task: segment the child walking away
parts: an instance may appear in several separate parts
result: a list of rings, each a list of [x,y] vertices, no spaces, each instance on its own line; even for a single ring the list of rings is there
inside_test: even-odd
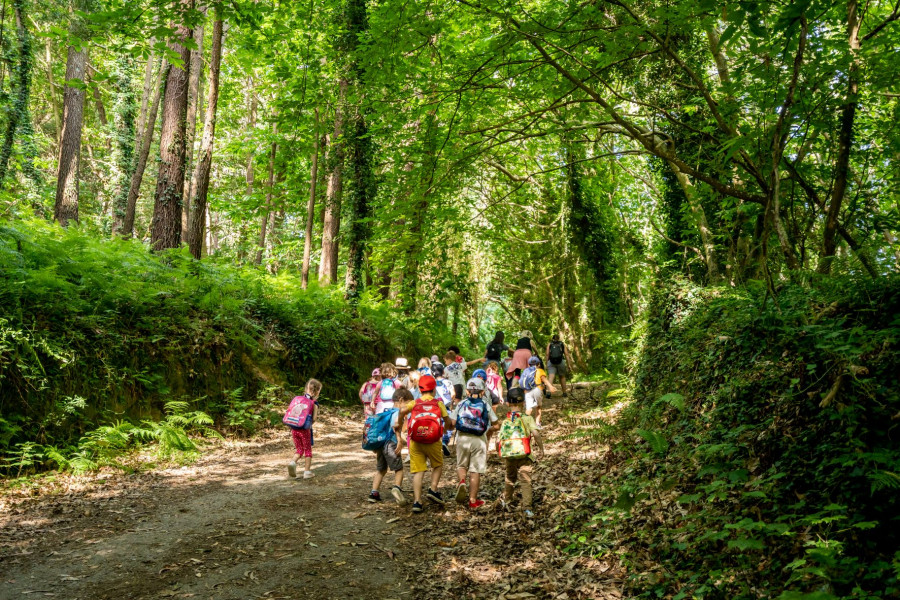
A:
[[[482,363],[483,359],[479,358],[471,361],[467,361],[460,355],[455,346],[450,348],[444,357],[445,363],[444,371],[445,375],[454,387],[455,395],[456,399],[462,399],[464,395],[466,379],[465,374],[468,366],[478,363]]]
[[[507,392],[513,388],[513,377],[508,375],[508,371],[510,371],[514,358],[514,349],[509,349],[506,356],[500,365],[502,370],[504,380],[506,384],[506,388]]]
[[[431,467],[431,485],[425,495],[431,501],[443,505],[444,501],[441,496],[438,489],[443,468],[443,459],[441,441],[443,430],[442,422],[446,422],[452,428],[454,424],[442,402],[434,397],[436,382],[433,376],[421,376],[419,383],[419,388],[422,395],[420,399],[401,406],[395,433],[401,437],[400,427],[408,414],[410,418],[407,432],[410,458],[410,472],[413,478],[414,501],[412,510],[415,514],[423,511],[422,491],[425,472]]]
[[[560,339],[560,334],[554,334],[551,341],[547,347],[546,355],[548,359],[547,369],[549,382],[554,384],[554,377],[558,375],[564,399],[567,395],[566,383],[569,367],[572,363],[571,357],[566,346]]]
[[[361,387],[359,391],[359,396],[364,408],[364,416],[367,417],[374,414],[374,410],[372,406],[373,399],[381,384],[381,373],[379,368],[375,368],[372,372],[370,379],[365,382]]]
[[[380,368],[381,382],[374,396],[371,406],[375,415],[394,407],[393,398],[395,391],[402,386],[397,379],[397,370],[392,363],[383,363]]]
[[[487,462],[488,433],[496,430],[498,419],[489,402],[484,398],[485,384],[482,379],[474,377],[467,382],[467,396],[456,407],[450,416],[455,422],[457,433],[456,451],[457,455],[457,471],[459,479],[455,500],[461,504],[467,501],[471,509],[481,508],[486,502],[477,498],[481,476],[486,472]],[[466,476],[468,472],[470,488],[466,489]]]
[[[498,436],[498,451],[505,464],[505,485],[503,497],[498,499],[497,506],[503,508],[511,504],[515,487],[518,482],[522,498],[522,508],[526,517],[533,518],[532,503],[533,447],[537,446],[540,452],[539,458],[543,458],[543,444],[535,422],[529,415],[522,414],[522,405],[524,401],[524,393],[521,388],[515,388],[506,396],[510,411],[500,426]]]
[[[400,425],[398,408],[389,408],[367,419],[363,439],[363,450],[374,450],[376,455],[376,470],[373,480],[372,489],[368,497],[369,502],[381,502],[380,486],[389,468],[394,473],[394,484],[391,488],[391,494],[398,504],[402,506],[406,503],[406,499],[402,492],[403,464],[400,454]],[[393,401],[395,405],[401,405],[413,400],[412,394],[405,387],[394,392]]]
[[[528,362],[529,366],[522,373],[519,382],[521,388],[525,393],[525,403],[526,415],[535,415],[533,416],[539,430],[541,426],[541,411],[543,396],[543,387],[545,384],[551,393],[556,391],[555,387],[550,383],[546,373],[540,366],[540,359],[537,357],[531,357]]]
[[[288,464],[288,473],[291,478],[296,477],[297,458],[303,458],[305,462],[304,468],[303,479],[313,478],[314,474],[311,469],[312,447],[312,427],[317,415],[318,403],[317,401],[323,385],[316,379],[311,379],[306,383],[304,395],[295,397],[290,404],[282,421],[291,429],[292,439],[295,449]]]
[[[457,400],[455,389],[451,382],[444,377],[444,366],[439,363],[433,363],[432,370],[436,383],[434,397],[443,402],[446,411],[450,411],[456,398]],[[451,438],[451,432],[449,429],[444,432],[442,439],[442,451],[445,457],[450,457],[450,452],[448,445]]]

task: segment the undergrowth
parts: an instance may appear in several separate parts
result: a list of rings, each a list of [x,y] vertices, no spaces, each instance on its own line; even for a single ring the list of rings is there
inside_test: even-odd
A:
[[[136,428],[128,435],[148,437],[140,423],[167,423],[172,400],[189,399],[192,409],[211,415],[218,430],[248,434],[271,419],[272,407],[281,407],[312,376],[324,381],[323,402],[356,402],[356,390],[374,365],[399,355],[426,356],[456,341],[440,325],[397,315],[371,297],[364,297],[356,308],[347,304],[337,289],[315,287],[302,291],[298,275],[286,272],[274,276],[253,268],[239,268],[207,258],[196,262],[184,249],[155,256],[140,241],[99,239],[73,226],[67,231],[41,221],[0,224],[0,459],[6,466],[0,474],[15,475],[82,460],[86,465],[96,453],[89,440],[105,427]]]
[[[819,600],[838,598],[895,598],[900,596],[900,405],[898,337],[900,333],[900,282],[896,277],[878,282],[843,280],[786,286],[774,300],[756,289],[700,289],[676,282],[654,298],[642,347],[632,368],[631,401],[614,422],[598,419],[577,422],[579,435],[610,446],[599,469],[609,470],[559,528],[567,552],[616,558],[631,574],[626,587],[631,596],[654,598],[769,598]]]

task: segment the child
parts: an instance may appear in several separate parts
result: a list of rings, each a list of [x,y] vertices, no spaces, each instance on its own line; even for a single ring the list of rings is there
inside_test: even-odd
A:
[[[499,400],[493,404],[503,403],[503,398],[502,379],[500,375],[500,367],[496,361],[491,361],[487,363],[486,372],[486,389],[499,399]]]
[[[541,409],[543,397],[543,386],[546,386],[551,393],[556,391],[555,387],[550,382],[545,371],[540,368],[540,359],[533,355],[528,361],[528,366],[522,373],[519,382],[521,387],[525,393],[525,402],[526,414],[530,416],[534,412],[537,428],[541,429]]]
[[[288,464],[288,473],[291,478],[296,477],[297,457],[304,458],[305,464],[303,478],[308,479],[315,476],[311,469],[312,445],[312,425],[317,417],[318,403],[318,399],[323,385],[317,379],[310,379],[306,384],[304,398],[311,400],[314,404],[311,414],[311,420],[309,428],[304,429],[296,428],[291,428],[292,439],[295,449]]]
[[[444,367],[438,363],[433,363],[432,368],[433,375],[436,381],[435,397],[442,401],[447,411],[451,410],[455,400],[457,399],[455,388],[451,382],[444,377]],[[451,438],[451,431],[446,428],[442,441],[442,450],[445,456],[450,457],[450,452],[448,445]]]
[[[454,345],[444,356],[445,364],[444,371],[446,376],[453,385],[456,399],[462,399],[464,395],[465,381],[465,373],[468,366],[472,364],[480,363],[483,359],[479,358],[468,362],[460,356],[458,351]]]
[[[471,377],[479,379],[485,383],[485,398],[490,401],[491,405],[495,406],[501,403],[502,400],[499,394],[490,388],[488,384],[488,372],[484,369],[476,369]],[[497,379],[499,380],[499,375]]]
[[[399,357],[395,359],[394,364],[397,370],[397,379],[400,383],[402,388],[408,386],[409,366],[407,359],[403,357]]]
[[[456,501],[461,504],[468,500],[469,509],[480,509],[486,502],[477,498],[481,476],[485,473],[487,465],[487,447],[489,434],[498,429],[497,423],[498,419],[491,406],[484,398],[485,384],[483,380],[474,377],[467,382],[467,397],[458,404],[450,415],[455,424],[457,432],[456,452],[457,469],[459,481],[456,494]],[[470,487],[466,492],[466,475],[468,471]]]
[[[532,480],[533,468],[532,447],[536,444],[540,452],[539,458],[543,457],[543,444],[535,422],[530,416],[521,414],[524,394],[521,388],[511,389],[507,396],[510,411],[500,427],[498,437],[498,450],[505,463],[505,485],[503,497],[495,504],[500,508],[504,508],[512,502],[515,485],[519,483],[522,496],[522,508],[526,517],[533,518],[532,505]]]
[[[417,370],[409,372],[408,381],[408,385],[407,389],[412,393],[413,399],[417,399],[421,397],[421,394],[418,388],[419,381],[421,377],[421,373]]]
[[[374,414],[371,404],[377,390],[380,385],[382,379],[381,375],[380,368],[376,368],[372,371],[370,379],[365,382],[361,387],[359,391],[359,396],[364,408],[364,418]]]
[[[401,385],[396,379],[397,375],[397,371],[395,367],[392,363],[383,363],[380,368],[382,378],[380,387],[376,391],[371,404],[374,414],[378,414],[388,409],[393,408],[393,396],[395,392]]]
[[[507,353],[507,357],[503,359],[501,366],[503,375],[506,385],[507,392],[512,389],[513,378],[508,376],[508,371],[510,370],[513,360],[515,349],[509,349]]]
[[[431,368],[432,361],[425,357],[423,357],[419,360],[417,369],[420,375],[432,375]]]
[[[395,438],[387,441],[382,448],[376,450],[376,472],[373,480],[372,489],[368,497],[369,502],[381,502],[380,486],[389,468],[394,472],[394,484],[391,488],[391,494],[399,506],[403,506],[407,502],[401,488],[404,472],[399,447],[400,435],[395,433]],[[407,388],[400,388],[394,394],[393,399],[394,405],[401,405],[413,401],[413,396]],[[396,433],[400,424],[398,416],[400,411],[396,408],[386,409],[392,413],[391,422],[391,427]]]
[[[407,434],[410,457],[410,469],[413,479],[414,502],[411,512],[418,513],[423,511],[422,498],[422,491],[424,476],[429,462],[432,470],[430,487],[426,494],[427,498],[443,506],[444,502],[438,490],[443,467],[443,457],[441,449],[442,419],[452,428],[454,424],[442,401],[434,399],[436,380],[431,376],[421,376],[419,386],[422,397],[401,407],[395,432],[400,440],[402,435],[401,426],[408,414],[410,418]]]

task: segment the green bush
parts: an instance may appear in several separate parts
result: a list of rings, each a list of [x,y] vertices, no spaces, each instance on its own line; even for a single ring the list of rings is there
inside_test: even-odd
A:
[[[642,346],[634,361],[632,400],[615,427],[596,428],[612,446],[608,460],[618,465],[609,476],[591,489],[580,509],[568,518],[562,535],[569,552],[615,555],[630,568],[629,590],[634,596],[684,598],[883,598],[900,596],[900,429],[900,351],[900,278],[877,281],[827,280],[783,287],[774,300],[761,289],[700,289],[683,282],[673,283],[654,297]]]
[[[355,393],[374,365],[402,354],[412,357],[428,355],[455,342],[448,332],[419,320],[393,317],[391,310],[368,296],[355,308],[346,303],[337,289],[312,286],[304,292],[294,273],[271,275],[255,268],[238,268],[209,259],[197,262],[183,249],[156,256],[138,241],[100,239],[71,227],[68,231],[42,221],[0,225],[0,457],[5,460],[7,474],[25,473],[52,464],[55,459],[37,455],[26,444],[64,448],[72,446],[89,431],[118,422],[165,422],[164,403],[174,398],[198,399],[196,409],[212,414],[218,426],[249,434],[257,425],[259,410],[228,394],[239,388],[244,399],[256,399],[267,389],[269,404],[287,401],[311,376],[323,380],[325,402],[358,402]]]

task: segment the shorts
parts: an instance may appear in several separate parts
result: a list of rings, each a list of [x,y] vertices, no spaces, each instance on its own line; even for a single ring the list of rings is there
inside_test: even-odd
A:
[[[483,436],[477,436],[469,434],[461,433],[457,435],[456,452],[456,460],[458,468],[466,469],[469,472],[485,474],[487,465],[487,443]]]
[[[433,469],[443,466],[443,454],[441,441],[436,442],[429,444],[423,444],[412,441],[409,446],[410,468],[410,474],[427,471],[428,467],[427,463],[430,463],[430,467]]]
[[[551,362],[548,361],[548,375],[551,374],[557,375],[560,377],[567,377],[567,364],[564,359],[559,365],[555,365]]]
[[[376,450],[376,470],[383,473],[389,469],[394,472],[403,471],[403,463],[395,441],[389,441],[380,449]]]
[[[525,393],[525,407],[527,411],[537,407],[541,407],[543,398],[543,392],[540,387],[536,387]]]
[[[291,431],[292,440],[295,446],[296,454],[302,457],[312,457],[312,429],[299,430],[293,429]]]

